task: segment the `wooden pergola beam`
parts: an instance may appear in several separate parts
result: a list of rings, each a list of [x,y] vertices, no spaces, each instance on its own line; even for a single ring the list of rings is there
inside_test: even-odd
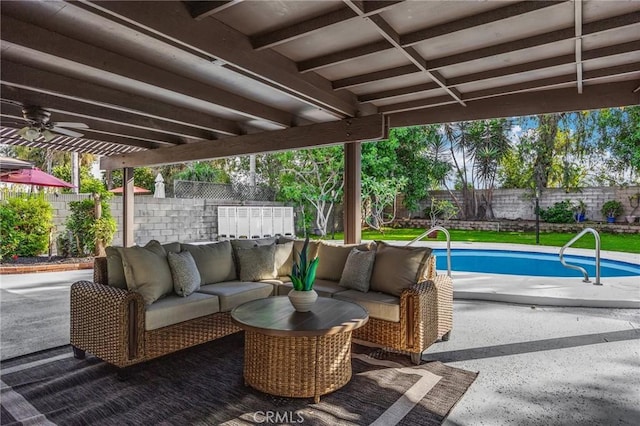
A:
[[[154,14],[148,13],[148,6],[143,2],[132,2],[88,1],[78,5],[98,13],[108,13],[122,22],[137,29],[141,29],[159,39],[177,41],[182,45],[228,64],[229,69],[237,68],[278,90],[301,101],[324,110],[339,117],[354,117],[357,113],[356,97],[346,93],[337,94],[331,90],[330,82],[318,75],[300,75],[294,62],[271,50],[255,51],[248,37],[236,30],[216,20],[194,21],[184,5],[180,2],[154,2]],[[211,40],[224,40],[224,43],[212,43]]]
[[[159,102],[153,99],[83,81],[70,77],[17,63],[3,58],[0,62],[1,69],[0,80],[5,85],[36,91],[66,98],[78,100],[100,106],[107,105],[111,108],[127,112],[134,111],[138,114],[162,119],[191,126],[226,135],[237,135],[243,133],[238,125],[233,121],[212,116],[201,112]]]
[[[574,88],[564,88],[512,94],[503,96],[497,101],[492,98],[468,101],[466,108],[453,104],[433,109],[426,108],[392,114],[388,115],[392,127],[403,127],[417,125],[498,118],[594,109],[606,108],[640,104],[640,93],[633,92],[637,85],[637,81],[626,81],[613,83],[593,85],[586,84],[582,94],[578,94]]]
[[[134,111],[125,111],[111,108],[106,105],[98,105],[74,99],[60,97],[47,93],[42,93],[17,87],[2,85],[1,89],[2,99],[25,105],[35,105],[44,107],[54,113],[58,112],[73,115],[79,118],[85,117],[106,122],[115,123],[146,130],[158,132],[183,138],[205,139],[207,140],[216,139],[217,135],[213,132],[199,128],[138,114]],[[77,119],[67,121],[82,121]],[[82,111],[81,115],[77,111]]]
[[[128,57],[83,42],[7,16],[3,16],[0,31],[3,42],[7,42],[10,54],[14,45],[29,49],[27,56],[32,51],[37,51],[70,61],[70,64],[89,67],[102,73],[111,74],[110,78],[121,79],[163,88],[164,90],[176,93],[209,103],[221,109],[247,118],[267,121],[280,127],[290,127],[293,118],[290,114],[221,89],[162,69]]]
[[[243,0],[221,0],[217,1],[184,1],[192,17],[196,20],[201,20],[211,16],[236,4],[241,2]]]
[[[408,47],[425,42],[432,38],[490,23],[562,3],[554,1],[525,1],[466,18],[428,28],[421,29],[405,35],[401,35],[399,41],[403,47]],[[307,72],[334,65],[349,60],[354,60],[364,56],[376,53],[393,48],[391,44],[379,41],[370,43],[299,62],[298,69],[302,72]],[[365,6],[370,2],[364,2]]]
[[[385,130],[382,115],[376,115],[297,127],[282,130],[270,131],[228,138],[217,141],[206,141],[172,147],[163,148],[130,154],[101,158],[101,169],[111,169],[177,163],[198,160],[220,158],[258,153],[308,148],[347,142],[370,140],[376,140],[385,137]]]

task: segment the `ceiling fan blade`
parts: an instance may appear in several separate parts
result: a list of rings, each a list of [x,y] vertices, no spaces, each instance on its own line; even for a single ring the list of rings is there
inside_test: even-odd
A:
[[[78,138],[83,136],[83,134],[67,129],[55,126],[51,128],[51,132],[52,131],[59,134]]]
[[[76,122],[55,122],[57,123],[53,123],[54,127],[79,128],[77,129],[87,129],[90,127],[84,123]]]

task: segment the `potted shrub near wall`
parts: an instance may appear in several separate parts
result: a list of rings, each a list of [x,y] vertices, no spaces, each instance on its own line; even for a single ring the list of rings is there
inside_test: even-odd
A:
[[[579,200],[573,207],[575,221],[579,223],[585,221],[586,213],[586,205],[584,201],[583,200]]]
[[[602,215],[607,218],[607,223],[615,223],[615,218],[623,213],[623,208],[622,203],[616,200],[609,200],[603,204],[601,211]]]

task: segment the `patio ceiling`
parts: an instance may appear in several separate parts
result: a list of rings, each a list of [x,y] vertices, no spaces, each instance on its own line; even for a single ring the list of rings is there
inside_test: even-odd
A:
[[[303,147],[384,138],[389,127],[640,104],[640,1],[562,1],[558,2],[458,1],[234,1],[170,2],[22,2],[2,1],[1,19],[1,115],[0,142],[102,154],[102,167],[108,169],[214,158]],[[48,108],[53,122],[82,122],[90,126],[82,138],[59,136],[48,142],[42,138],[29,142],[19,137],[16,130],[24,126],[21,109],[27,104]]]

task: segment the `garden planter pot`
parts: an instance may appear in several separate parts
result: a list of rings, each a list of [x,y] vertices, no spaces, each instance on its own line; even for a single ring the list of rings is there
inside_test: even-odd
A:
[[[305,291],[300,291],[293,289],[288,294],[289,299],[291,303],[297,312],[309,312],[312,308],[316,301],[318,296],[315,290]]]
[[[615,221],[615,217],[607,217],[607,222],[610,223],[614,223]]]
[[[630,216],[625,216],[626,219],[629,224],[630,222],[630,224],[635,222],[636,218],[636,216],[632,215],[628,215]]]
[[[580,214],[576,214],[575,219],[576,217],[576,221],[580,223],[585,221],[585,214],[583,213],[578,213]]]
[[[438,237],[438,230],[436,230],[431,232],[426,236],[428,237],[426,238],[435,239]]]

